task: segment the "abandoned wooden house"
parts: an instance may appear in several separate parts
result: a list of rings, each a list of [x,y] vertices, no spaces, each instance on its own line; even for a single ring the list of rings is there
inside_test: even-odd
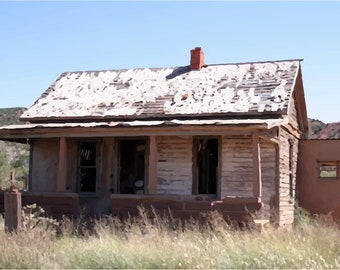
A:
[[[171,210],[174,216],[198,216],[200,212],[218,208],[228,219],[242,219],[248,211],[269,210],[280,225],[291,224],[293,220],[298,148],[299,139],[307,134],[308,126],[301,69],[301,60],[294,60],[208,65],[204,63],[204,54],[200,47],[191,50],[190,65],[176,68],[164,68],[70,72],[63,73],[37,100],[21,117],[27,124],[0,127],[0,139],[28,143],[30,147],[30,170],[28,191],[23,191],[23,203],[36,201],[52,214],[76,213],[82,205],[93,212],[120,215],[129,212],[136,213],[136,205],[153,206],[160,211]]]

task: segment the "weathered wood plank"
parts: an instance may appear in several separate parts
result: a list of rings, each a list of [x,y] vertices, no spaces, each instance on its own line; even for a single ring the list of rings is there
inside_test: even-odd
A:
[[[297,154],[298,152],[298,140],[295,133],[291,134],[288,130],[284,128],[280,128],[280,165],[279,169],[280,173],[280,178],[278,190],[279,192],[279,200],[278,204],[279,208],[279,220],[280,224],[282,223],[293,222],[294,216],[294,201],[296,185]]]
[[[187,195],[192,194],[192,136],[161,136],[157,138],[158,154],[157,169],[158,173],[157,190],[157,194],[170,194]]]
[[[58,192],[62,192],[66,191],[66,187],[67,169],[67,145],[65,137],[61,137],[59,140],[59,152],[58,171],[57,186],[57,190]]]
[[[253,196],[256,197],[261,197],[262,195],[262,187],[261,170],[261,166],[260,147],[259,137],[258,133],[254,133],[252,137],[252,141],[253,161]]]
[[[157,141],[155,136],[150,136],[149,141],[149,155],[148,172],[149,176],[148,183],[148,194],[156,194],[157,192],[157,170],[158,156]]]

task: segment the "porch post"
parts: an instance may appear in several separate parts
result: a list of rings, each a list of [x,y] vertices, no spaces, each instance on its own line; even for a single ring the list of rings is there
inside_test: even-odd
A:
[[[259,134],[255,132],[252,136],[253,159],[253,196],[256,197],[261,197],[262,195],[262,188],[261,169],[261,164],[260,149]]]
[[[156,136],[150,136],[149,141],[149,154],[148,173],[149,178],[148,181],[148,194],[156,194],[157,192],[157,172],[158,152],[156,139]]]
[[[57,191],[60,192],[65,192],[66,190],[67,167],[67,145],[65,137],[61,137],[60,139],[59,154],[59,161],[58,172],[57,187]]]

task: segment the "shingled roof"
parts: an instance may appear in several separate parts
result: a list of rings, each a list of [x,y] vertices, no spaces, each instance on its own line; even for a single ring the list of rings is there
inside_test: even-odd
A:
[[[107,119],[171,119],[185,117],[186,119],[211,116],[216,117],[238,116],[243,115],[250,118],[268,115],[276,116],[287,114],[296,79],[300,68],[300,60],[286,60],[280,61],[211,65],[206,65],[199,70],[192,70],[189,66],[170,68],[92,71],[72,72],[63,73],[20,118],[31,122],[46,121],[83,120],[100,121]]]

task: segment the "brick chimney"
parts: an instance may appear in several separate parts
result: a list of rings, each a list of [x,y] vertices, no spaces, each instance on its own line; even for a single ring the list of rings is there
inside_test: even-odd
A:
[[[204,54],[203,50],[199,47],[195,47],[197,48],[191,50],[191,57],[190,64],[191,70],[200,70],[204,65]]]

